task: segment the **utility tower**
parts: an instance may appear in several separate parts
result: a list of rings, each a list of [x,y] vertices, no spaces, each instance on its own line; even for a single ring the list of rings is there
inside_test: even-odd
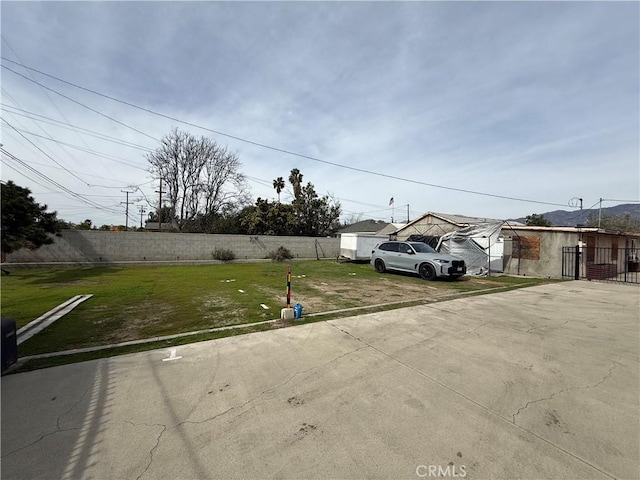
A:
[[[140,221],[140,227],[142,230],[143,226],[143,214],[146,213],[146,210],[144,206],[143,205],[139,205]]]
[[[160,178],[160,183],[159,190],[155,192],[160,194],[159,195],[159,199],[158,218],[158,230],[161,231],[162,227],[162,192],[163,194],[162,185],[162,178]]]
[[[126,229],[128,232],[128,222],[129,214],[128,216],[129,206],[131,204],[133,204],[133,202],[129,202],[129,194],[134,192],[125,191],[121,191],[121,192],[126,194],[126,201],[124,202],[120,202],[121,204],[125,204],[126,206],[126,218],[125,223]]]

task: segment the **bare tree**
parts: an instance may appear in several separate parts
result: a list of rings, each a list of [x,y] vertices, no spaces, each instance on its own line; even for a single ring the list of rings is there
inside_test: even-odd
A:
[[[359,222],[363,220],[363,215],[362,213],[352,212],[347,216],[343,222],[343,226],[346,226],[354,224]]]
[[[219,145],[211,139],[202,136],[198,138],[188,132],[182,132],[175,128],[162,138],[160,147],[145,156],[150,164],[150,172],[155,176],[163,179],[166,187],[166,199],[180,230],[197,215],[215,213],[225,206],[243,204],[248,200],[245,176],[240,172],[241,164],[236,154]]]

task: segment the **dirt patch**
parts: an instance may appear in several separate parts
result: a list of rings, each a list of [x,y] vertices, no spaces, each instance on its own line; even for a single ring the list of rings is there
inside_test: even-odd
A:
[[[120,315],[127,320],[120,322],[119,328],[110,328],[108,334],[104,338],[104,343],[117,343],[137,339],[146,338],[148,335],[143,334],[143,329],[166,321],[175,310],[171,305],[153,304],[146,302],[140,305],[124,307]],[[93,322],[94,324],[107,323],[111,320],[107,319]]]
[[[210,295],[198,298],[193,300],[197,305],[198,312],[202,314],[202,318],[209,321],[211,326],[215,326],[232,325],[241,323],[245,323],[247,310],[246,308],[241,308],[230,298],[218,295]]]
[[[395,281],[391,278],[383,278],[376,282],[371,282],[366,279],[350,278],[348,280],[338,281],[326,281],[300,280],[292,287],[292,304],[299,303],[303,305],[305,313],[315,313],[360,306],[368,306],[386,303],[432,299],[438,298],[456,291],[440,282],[435,287],[427,282],[408,283]],[[276,301],[282,301],[283,295],[281,294],[273,297]]]
[[[356,307],[363,307],[389,303],[434,300],[461,290],[458,284],[440,281],[430,282],[390,274],[378,277],[373,281],[353,275],[342,279],[322,280],[307,278],[296,278],[292,283],[291,304],[302,303],[305,315]],[[192,330],[239,324],[263,320],[271,320],[279,317],[279,308],[284,307],[286,302],[286,289],[274,288],[253,283],[248,289],[258,293],[254,306],[242,305],[231,297],[219,292],[194,297],[191,301],[197,313],[190,321]],[[175,331],[180,320],[175,318],[182,307],[154,302],[144,302],[138,305],[124,307],[115,318],[112,312],[104,312],[105,318],[93,322],[104,332],[100,343],[114,343],[145,338]],[[470,279],[465,281],[467,287],[477,288],[477,284],[487,286],[487,280],[478,281]],[[263,310],[259,301],[271,307]]]
[[[505,284],[496,280],[492,280],[488,277],[481,277],[477,278],[473,277],[465,277],[465,283],[470,286],[477,287],[489,288],[494,287],[504,286]]]

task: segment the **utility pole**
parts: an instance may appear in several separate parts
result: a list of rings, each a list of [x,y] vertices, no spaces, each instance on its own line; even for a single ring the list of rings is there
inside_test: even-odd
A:
[[[407,204],[407,224],[410,222],[409,217],[410,219],[409,214],[410,216],[409,209],[409,204]]]
[[[134,192],[125,191],[121,191],[121,192],[126,194],[126,202],[120,202],[121,204],[125,204],[126,206],[126,219],[125,221],[126,231],[128,231],[128,215],[129,205],[133,203],[134,202],[129,202],[129,194]]]
[[[140,228],[142,229],[143,214],[146,213],[146,210],[144,206],[142,205],[139,206],[140,220]]]
[[[568,203],[569,206],[574,208],[578,206],[578,202],[579,202],[579,206],[580,212],[578,215],[579,220],[577,221],[577,225],[581,225],[584,220],[582,215],[583,205],[583,198],[575,197],[571,198]]]
[[[601,215],[602,203],[603,199],[601,197],[599,200],[600,205],[599,206],[598,226],[598,229],[600,229],[601,223]]]
[[[162,221],[162,178],[160,178],[160,185],[159,190],[155,192],[160,194],[159,195],[159,200],[158,219],[158,228],[161,233]]]

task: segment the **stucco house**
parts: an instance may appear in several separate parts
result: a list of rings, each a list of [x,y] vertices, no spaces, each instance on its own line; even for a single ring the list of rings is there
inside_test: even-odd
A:
[[[640,254],[640,233],[626,233],[609,231],[592,227],[551,227],[516,225],[504,224],[501,234],[504,238],[503,260],[504,272],[508,274],[540,276],[555,278],[565,277],[572,278],[577,264],[579,278],[594,279],[615,279],[619,277],[624,281],[638,282],[638,258]],[[576,250],[579,258],[576,263]]]
[[[493,240],[490,253],[491,272],[503,272],[507,274],[559,278],[565,277],[574,278],[576,263],[575,252],[578,251],[578,270],[579,278],[594,279],[616,279],[639,283],[640,233],[628,233],[609,231],[592,227],[528,226],[512,221],[504,221],[498,239]],[[496,219],[428,212],[390,234],[391,239],[405,240],[413,236],[422,237],[420,241],[427,241],[441,237],[451,232],[501,221]]]

